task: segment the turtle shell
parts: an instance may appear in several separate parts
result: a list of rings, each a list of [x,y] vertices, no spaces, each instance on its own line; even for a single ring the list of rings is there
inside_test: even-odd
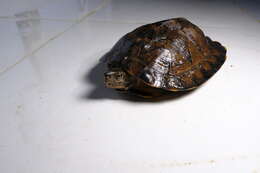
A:
[[[122,37],[111,50],[110,53],[108,65],[109,68],[121,68],[133,77],[140,80],[151,87],[159,88],[170,91],[181,91],[194,89],[206,81],[218,71],[223,64],[226,58],[226,49],[221,44],[206,37],[200,28],[183,18],[175,18],[145,25],[138,28]]]

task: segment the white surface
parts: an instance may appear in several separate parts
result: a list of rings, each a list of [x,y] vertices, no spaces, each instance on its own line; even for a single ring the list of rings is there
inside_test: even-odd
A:
[[[260,172],[260,125],[259,97],[260,79],[259,36],[260,26],[257,9],[243,1],[224,2],[200,0],[196,1],[136,1],[119,0],[107,1],[61,0],[53,1],[8,0],[1,2],[0,35],[2,39],[0,47],[1,54],[0,63],[0,172],[7,173],[51,173],[87,173],[157,172],[200,173],[217,172],[256,173]],[[161,102],[136,102],[120,97],[114,91],[102,87],[102,70],[98,64],[100,58],[124,34],[145,23],[180,16],[185,17],[201,27],[208,36],[220,42],[228,48],[227,60],[218,73],[204,85],[190,94],[180,98]]]

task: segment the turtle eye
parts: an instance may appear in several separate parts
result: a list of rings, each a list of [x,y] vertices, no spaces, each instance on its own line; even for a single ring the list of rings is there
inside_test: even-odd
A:
[[[123,75],[117,74],[115,75],[116,79],[120,79],[122,76]]]

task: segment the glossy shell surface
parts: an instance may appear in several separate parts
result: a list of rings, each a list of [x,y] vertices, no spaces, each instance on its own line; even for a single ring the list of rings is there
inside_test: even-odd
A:
[[[226,57],[226,49],[221,44],[206,37],[200,28],[183,18],[175,18],[145,25],[138,28],[122,37],[111,50],[108,57],[108,67],[110,70],[117,69],[121,69],[128,73],[132,77],[142,81],[147,85],[152,87],[159,88],[170,91],[181,91],[194,89],[206,81],[219,70],[225,61]]]

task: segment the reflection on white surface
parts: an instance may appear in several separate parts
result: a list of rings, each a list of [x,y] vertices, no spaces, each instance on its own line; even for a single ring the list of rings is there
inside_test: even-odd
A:
[[[16,14],[15,15],[17,19],[16,24],[22,40],[25,48],[25,50],[27,53],[35,49],[34,44],[35,46],[35,42],[39,41],[41,38],[41,24],[39,19],[40,17],[39,12],[36,10],[32,10],[34,11],[27,11]]]
[[[79,2],[79,6],[81,11],[85,11],[84,10],[87,5],[87,0],[78,0]]]
[[[259,21],[260,19],[260,13],[258,12],[259,10],[260,5],[260,1],[258,0],[244,1],[246,0],[235,0],[234,3],[234,4],[240,8],[243,13],[249,15],[253,17],[257,20]]]
[[[78,172],[108,173],[123,172],[167,172],[206,172],[259,172],[260,155],[259,112],[259,95],[257,91],[260,87],[259,75],[260,71],[259,46],[260,39],[259,34],[260,26],[253,16],[245,15],[235,3],[226,1],[148,1],[108,1],[108,5],[93,11],[102,1],[85,0],[29,1],[18,1],[12,0],[9,7],[7,1],[3,1],[0,12],[4,16],[16,16],[11,19],[0,19],[1,47],[0,70],[12,65],[29,52],[28,57],[0,76],[0,157],[0,172],[9,173],[17,172],[32,173],[61,172],[65,173]],[[179,16],[186,17],[199,26],[214,40],[219,41],[228,48],[228,58],[221,70],[203,86],[185,97],[161,102],[139,102],[122,97],[111,90],[105,89],[102,83],[103,66],[99,64],[99,60],[121,36],[144,23]],[[88,16],[72,27],[73,22],[92,11],[92,16]]]
[[[23,19],[27,21],[34,20],[36,20],[45,21],[40,23],[44,26],[40,29],[45,33],[44,39],[37,41],[39,40],[32,40],[33,44],[29,44],[34,46],[35,47],[33,51],[28,53],[29,54],[23,54],[22,57],[15,61],[11,61],[6,63],[7,58],[2,62],[0,62],[4,64],[2,68],[0,68],[0,76],[7,72],[13,68],[17,65],[23,62],[24,60],[33,55],[42,48],[46,46],[49,42],[56,39],[62,35],[66,32],[72,27],[80,23],[87,17],[92,15],[105,6],[107,2],[107,0],[101,0],[99,1],[95,1],[94,3],[90,3],[94,8],[83,13],[78,15],[78,11],[76,12],[77,16],[81,16],[72,21],[69,18],[68,22],[67,20],[62,20],[55,18],[46,18],[42,17],[38,18],[36,17],[40,15],[33,16],[29,16],[34,13],[23,12],[19,13],[18,14],[18,20],[22,20]],[[8,17],[4,17],[1,19],[14,19],[11,17],[6,16]],[[47,27],[51,27],[51,30],[46,30],[49,32],[45,32],[46,29],[50,29]],[[28,28],[34,28],[37,26],[33,26],[31,27],[25,27]],[[66,2],[65,6],[66,8],[68,4]],[[48,8],[51,6],[48,6],[47,10],[51,10]],[[55,4],[54,7],[57,11]],[[42,15],[44,16],[45,15],[41,13],[41,17]],[[13,62],[11,65],[8,63]],[[46,7],[42,9],[46,10]],[[19,14],[23,14],[20,16],[19,18]],[[59,23],[57,23],[53,21],[57,21]],[[12,33],[7,33],[11,34],[12,37]],[[6,26],[5,29],[7,29],[8,30]],[[58,29],[59,31],[55,30]],[[22,23],[25,24],[25,22]],[[71,2],[70,0],[68,1]],[[90,5],[89,8],[91,7]],[[16,19],[17,15],[15,18]]]

